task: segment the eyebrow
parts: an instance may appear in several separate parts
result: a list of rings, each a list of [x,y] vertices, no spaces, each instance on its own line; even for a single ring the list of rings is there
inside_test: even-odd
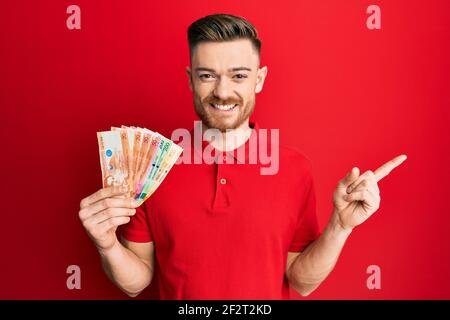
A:
[[[234,67],[236,68],[232,68],[228,69],[228,72],[245,71],[252,71],[252,69],[247,67]],[[206,71],[210,72],[215,73],[217,72],[213,69],[204,67],[198,67],[194,69],[197,71]]]

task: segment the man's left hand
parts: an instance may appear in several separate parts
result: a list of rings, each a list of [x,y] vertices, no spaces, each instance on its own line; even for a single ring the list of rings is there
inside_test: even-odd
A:
[[[338,222],[343,229],[350,230],[364,222],[379,208],[380,202],[380,192],[377,183],[399,165],[407,159],[406,155],[400,155],[389,161],[374,171],[368,170],[359,176],[359,169],[355,167],[339,182],[333,196],[334,207]]]

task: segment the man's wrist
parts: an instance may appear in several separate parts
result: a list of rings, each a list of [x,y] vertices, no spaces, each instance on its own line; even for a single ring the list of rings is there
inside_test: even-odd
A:
[[[329,224],[332,232],[337,235],[348,236],[352,233],[353,229],[352,227],[344,226],[339,216],[339,213],[335,210],[334,210],[331,217]]]
[[[120,252],[120,247],[121,245],[118,239],[117,238],[115,242],[111,247],[107,248],[103,248],[97,247],[99,253],[101,257],[109,257],[116,254],[119,250]]]

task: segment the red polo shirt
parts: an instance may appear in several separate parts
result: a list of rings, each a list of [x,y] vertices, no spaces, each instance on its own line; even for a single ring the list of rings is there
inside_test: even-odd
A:
[[[259,137],[258,124],[251,124],[253,128],[250,138],[239,149],[245,148],[245,164],[238,163],[237,151],[224,153],[214,150],[226,162],[217,164],[176,164],[158,189],[140,208],[128,224],[122,227],[123,237],[132,242],[154,242],[158,273],[154,274],[159,285],[160,299],[289,299],[289,287],[285,274],[287,252],[300,252],[319,236],[316,209],[314,185],[309,160],[293,149],[279,146],[279,171],[274,175],[261,175],[260,168],[269,166],[261,163],[249,164],[249,158],[255,155],[249,147],[250,141]],[[183,152],[190,152],[192,158],[199,155],[208,144],[204,142],[201,149],[193,144]]]

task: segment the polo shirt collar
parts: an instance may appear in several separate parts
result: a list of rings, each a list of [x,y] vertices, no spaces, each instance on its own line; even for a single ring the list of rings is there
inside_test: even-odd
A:
[[[248,164],[250,159],[257,158],[253,155],[257,152],[257,142],[259,127],[258,123],[250,121],[249,125],[252,129],[250,136],[246,141],[246,142],[235,149],[230,151],[221,151],[211,146],[214,150],[214,154],[218,157],[224,154],[235,159],[235,163]],[[204,150],[210,143],[203,139],[203,135],[201,123],[200,121],[191,131],[191,137],[201,136],[202,141],[201,148],[199,148],[199,145],[194,142],[194,139],[192,139],[194,152],[196,152],[198,156],[202,157]],[[238,156],[243,153],[245,156],[245,162],[241,162],[242,156]],[[253,147],[249,148],[251,144]]]

